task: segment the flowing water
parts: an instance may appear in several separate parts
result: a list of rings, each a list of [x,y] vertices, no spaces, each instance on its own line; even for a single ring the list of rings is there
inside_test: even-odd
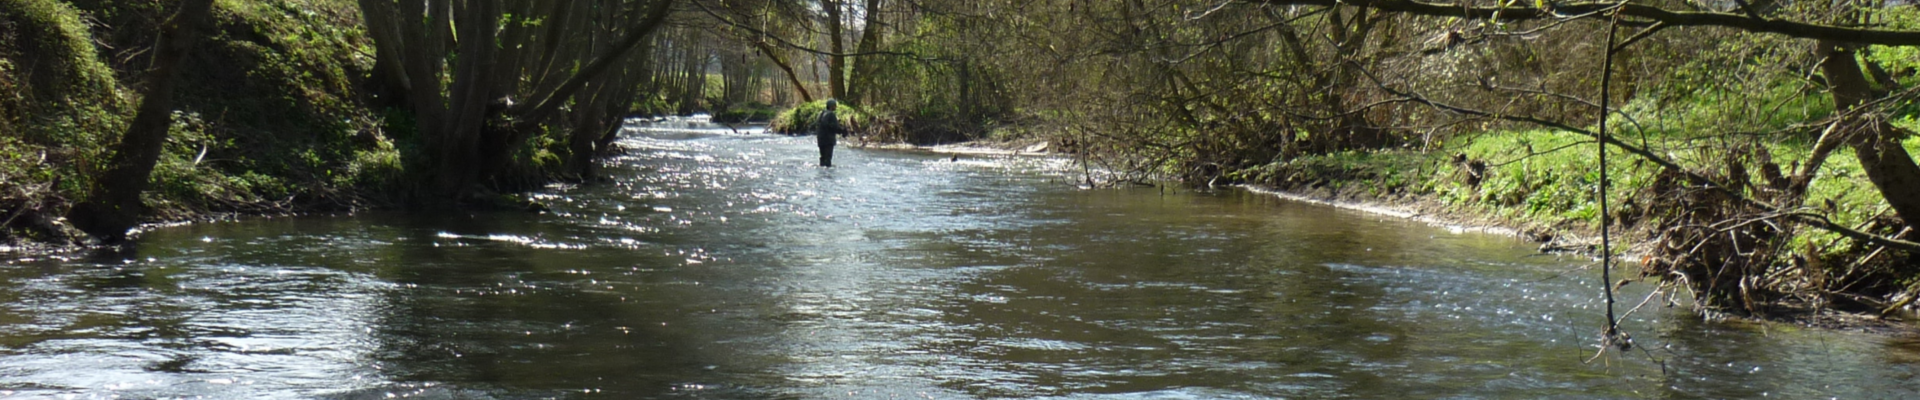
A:
[[[621,142],[631,152],[610,162],[611,185],[557,186],[534,196],[553,212],[277,218],[154,229],[133,250],[83,259],[14,259],[0,268],[0,398],[325,398],[329,399],[656,398],[1069,398],[1172,399],[1217,398],[1920,398],[1920,344],[1896,337],[1761,325],[1704,322],[1656,303],[1634,314],[1626,326],[1639,346],[1592,361],[1603,308],[1589,260],[1535,254],[1509,238],[1460,232],[1231,190],[1204,192],[1155,189],[1081,190],[1065,162],[1048,158],[965,156],[841,149],[835,169],[814,168],[814,141],[675,120],[631,125]],[[1646,296],[1634,286],[1623,297],[1628,308]]]

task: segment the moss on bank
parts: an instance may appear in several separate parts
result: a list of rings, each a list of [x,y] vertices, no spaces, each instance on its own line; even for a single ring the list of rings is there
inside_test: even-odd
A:
[[[0,133],[0,206],[0,239],[22,237],[43,241],[66,241],[67,235],[54,223],[69,203],[85,195],[88,175],[99,169],[106,142],[123,129],[133,110],[115,72],[97,52],[81,11],[66,3],[49,0],[0,0]]]
[[[399,153],[408,139],[384,135],[381,115],[371,111],[357,91],[372,54],[354,3],[346,0],[216,1],[214,21],[201,45],[188,54],[179,85],[172,131],[146,197],[156,220],[183,220],[227,213],[281,213],[351,208],[388,203],[383,188],[395,186],[401,170]],[[85,193],[134,111],[138,89],[146,85],[150,41],[172,10],[163,2],[0,0],[0,131],[9,132],[0,136],[0,241],[68,242],[73,236],[58,225],[58,217]]]

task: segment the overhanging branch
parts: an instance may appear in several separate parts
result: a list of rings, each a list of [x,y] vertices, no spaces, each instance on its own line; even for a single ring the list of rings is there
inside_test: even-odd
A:
[[[1495,113],[1438,102],[1413,93],[1392,88],[1368,70],[1360,69],[1362,75],[1388,94],[1413,102],[1449,112],[1476,117],[1524,123],[1566,131],[1598,140],[1660,166],[1668,171],[1679,174],[1690,183],[1701,188],[1718,192],[1742,204],[1765,212],[1771,215],[1785,218],[1856,240],[1905,251],[1920,251],[1920,243],[1877,235],[1837,223],[1823,215],[1788,210],[1750,198],[1709,177],[1694,172],[1645,148],[1621,141],[1616,138],[1553,120],[1533,116]]]
[[[749,24],[740,23],[722,15],[698,1],[690,2],[703,12],[721,23],[733,28],[745,31],[784,47],[823,56],[857,57],[879,55],[907,57],[917,59],[925,59],[921,55],[909,52],[883,51],[862,51],[850,53],[825,51],[794,43],[782,35],[762,30],[754,27]]]
[[[537,101],[528,102],[523,108],[510,111],[519,121],[515,131],[527,131],[537,124],[541,123],[577,91],[609,69],[642,41],[654,32],[658,31],[672,11],[675,0],[657,0],[652,6],[621,40],[605,51],[597,56],[566,81],[549,93],[541,94]]]
[[[1581,2],[1561,4],[1546,8],[1523,7],[1480,6],[1458,3],[1440,3],[1411,0],[1244,0],[1250,3],[1281,5],[1332,6],[1340,4],[1409,14],[1509,21],[1565,19],[1576,15],[1591,14],[1617,7],[1620,16],[1634,19],[1641,25],[1659,24],[1671,27],[1723,27],[1755,32],[1773,33],[1798,38],[1894,46],[1920,46],[1920,31],[1909,31],[1847,27],[1774,19],[1759,19],[1743,14],[1715,12],[1678,11],[1642,4],[1614,2]]]

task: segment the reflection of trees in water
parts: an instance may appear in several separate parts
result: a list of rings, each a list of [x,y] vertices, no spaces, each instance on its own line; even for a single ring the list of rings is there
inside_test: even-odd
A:
[[[1357,271],[1329,267],[1328,264],[1369,264],[1396,250],[1400,244],[1381,234],[1381,227],[1329,209],[1298,210],[1255,202],[1266,210],[1215,228],[1240,233],[1230,237],[1229,252],[1234,254],[1227,262],[1240,291],[1230,301],[1246,304],[1234,317],[1256,322],[1250,335],[1263,335],[1263,339],[1246,341],[1245,357],[1251,361],[1267,363],[1270,369],[1259,373],[1268,379],[1283,379],[1275,386],[1292,388],[1276,394],[1299,395],[1349,395],[1361,397],[1398,397],[1433,389],[1435,383],[1409,384],[1408,366],[1419,353],[1408,345],[1417,341],[1419,325],[1408,323],[1402,315],[1383,315],[1381,311],[1391,297],[1382,285]]]
[[[1205,387],[1266,394],[1307,394],[1269,386],[1272,381],[1308,375],[1305,381],[1279,383],[1314,388],[1312,393],[1364,393],[1390,387],[1396,377],[1369,369],[1403,362],[1410,352],[1404,345],[1412,327],[1372,311],[1383,295],[1380,289],[1316,265],[1366,251],[1367,238],[1354,237],[1365,230],[1349,223],[1310,228],[1316,237],[1309,242],[1299,241],[1302,228],[1267,229],[1268,219],[1221,212],[1200,195],[1150,196],[1108,192],[1082,192],[1051,198],[1031,209],[1067,221],[1026,230],[1006,230],[983,233],[992,242],[1012,244],[1028,264],[991,272],[957,285],[941,318],[968,333],[931,346],[931,351],[964,355],[967,368],[990,369],[976,380],[957,379],[944,382],[948,387],[987,396],[1054,394],[1085,391],[1132,392]],[[966,260],[967,253],[930,259]]]
[[[4,355],[34,358],[50,353],[78,354],[65,359],[58,368],[89,369],[120,368],[118,357],[149,355],[163,358],[140,366],[144,371],[166,373],[205,372],[197,362],[209,351],[223,351],[205,338],[245,335],[243,330],[191,322],[206,306],[177,284],[175,276],[180,270],[150,263],[128,262],[143,257],[137,244],[128,245],[97,249],[85,255],[84,262],[66,265],[40,264],[41,268],[6,268],[0,277],[10,283],[50,279],[56,284],[50,287],[14,284],[0,288],[0,302],[10,309],[0,313],[0,328],[5,328],[0,345],[12,350],[33,349]],[[94,357],[104,349],[120,349],[111,357]],[[42,372],[36,367],[11,372]]]
[[[1438,240],[1441,230],[1400,221],[1376,221],[1327,207],[1286,203],[1251,235],[1272,240],[1257,247],[1255,265],[1265,265],[1285,272],[1266,274],[1277,296],[1263,304],[1275,330],[1306,333],[1317,342],[1281,341],[1281,353],[1301,358],[1304,364],[1329,363],[1332,377],[1339,382],[1337,393],[1365,398],[1442,398],[1487,393],[1547,397],[1563,396],[1570,392],[1601,396],[1632,395],[1603,375],[1594,375],[1580,361],[1586,350],[1561,335],[1565,331],[1533,316],[1569,312],[1552,305],[1522,304],[1522,290],[1501,283],[1526,274],[1520,269],[1484,270],[1472,264],[1498,259],[1514,249],[1483,247],[1491,244],[1474,240]],[[1529,283],[1526,292],[1543,295],[1560,289]]]
[[[675,309],[646,306],[648,293],[601,290],[582,286],[566,269],[608,270],[595,265],[556,265],[555,260],[568,261],[560,252],[484,240],[465,241],[461,246],[434,246],[460,240],[440,237],[439,232],[479,235],[526,228],[498,223],[486,218],[458,218],[412,222],[408,240],[394,245],[392,279],[404,287],[388,291],[373,339],[379,343],[374,358],[392,378],[401,381],[446,382],[471,387],[495,387],[556,392],[596,388],[605,393],[644,395],[665,393],[674,382],[701,368],[693,338],[679,331],[683,315]]]
[[[91,263],[87,268],[70,271],[71,278],[62,280],[68,283],[70,291],[62,294],[61,302],[74,316],[72,323],[41,339],[110,339],[140,341],[165,350],[167,359],[147,365],[146,370],[159,372],[199,372],[199,366],[190,365],[198,359],[208,343],[201,339],[212,336],[232,336],[246,333],[212,326],[193,326],[189,322],[197,301],[187,298],[174,276],[179,271],[150,263],[128,262],[142,258],[138,243],[130,243],[96,250],[87,255]]]

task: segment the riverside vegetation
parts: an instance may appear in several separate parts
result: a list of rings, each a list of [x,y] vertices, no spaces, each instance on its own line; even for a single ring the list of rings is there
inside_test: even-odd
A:
[[[1920,11],[1898,2],[1546,2],[1367,0],[1120,1],[910,0],[429,0],[213,0],[206,23],[173,17],[183,2],[0,0],[0,220],[0,233],[16,245],[77,243],[80,234],[67,226],[79,204],[108,191],[111,159],[152,89],[174,79],[158,154],[135,203],[141,221],[187,220],[220,215],[345,211],[373,207],[527,207],[510,194],[557,181],[593,182],[623,117],[708,112],[727,122],[770,121],[772,130],[798,134],[826,97],[851,105],[842,116],[870,141],[926,144],[978,140],[1039,140],[1085,164],[1092,184],[1173,180],[1202,185],[1253,184],[1350,198],[1417,202],[1444,212],[1522,226],[1582,251],[1605,218],[1626,233],[1638,275],[1713,312],[1820,317],[1825,309],[1884,316],[1903,315],[1920,295],[1920,262],[1909,219],[1920,218],[1920,167],[1913,163]],[[149,73],[167,53],[155,38],[172,29],[200,40],[179,56],[177,75]],[[1603,166],[1594,155],[1603,141],[1616,158]]]

